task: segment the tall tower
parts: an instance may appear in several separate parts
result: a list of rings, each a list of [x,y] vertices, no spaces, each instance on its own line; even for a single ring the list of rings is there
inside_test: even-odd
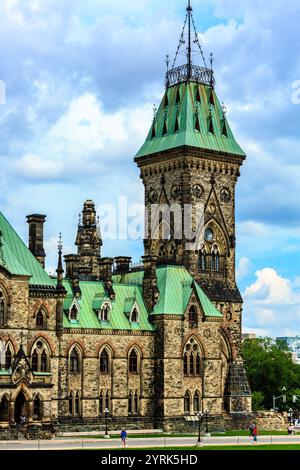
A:
[[[145,142],[134,159],[141,170],[141,178],[145,187],[146,223],[145,246],[145,254],[158,256],[158,264],[180,264],[185,266],[213,301],[222,303],[229,302],[242,302],[235,280],[235,187],[245,155],[235,139],[227,121],[225,106],[220,104],[215,91],[215,81],[212,67],[214,58],[211,53],[209,68],[204,57],[195,27],[191,5],[188,1],[186,20],[174,61],[170,70],[168,55],[167,60],[168,68],[165,83],[166,90],[159,108],[155,112],[153,122]],[[193,63],[193,50],[196,46],[203,59],[202,67]],[[177,66],[177,62],[184,45],[186,49],[186,63]],[[191,226],[195,233],[187,234],[188,211],[191,215]],[[197,230],[201,225],[201,216],[204,212],[204,226],[199,237]],[[161,207],[171,207],[171,211],[166,217]],[[181,228],[181,234],[177,227]]]

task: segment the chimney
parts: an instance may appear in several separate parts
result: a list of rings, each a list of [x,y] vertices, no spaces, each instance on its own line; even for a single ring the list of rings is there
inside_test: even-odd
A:
[[[116,257],[114,258],[116,266],[116,274],[121,274],[128,273],[129,271],[132,259],[131,257],[123,257],[119,256],[121,257]]]
[[[43,268],[45,268],[45,260],[46,256],[44,248],[43,232],[45,220],[47,216],[38,214],[27,215],[27,222],[29,225],[29,248],[32,253],[37,259]]]
[[[81,298],[81,290],[79,286],[79,276],[78,272],[79,256],[77,255],[72,254],[70,255],[65,255],[64,258],[66,265],[66,279],[72,280],[71,281],[71,282],[73,293],[77,298]]]
[[[151,255],[147,255],[142,257],[144,267],[143,288],[143,293],[144,301],[149,313],[152,313],[155,306],[159,300],[160,293],[157,287],[157,281],[156,268],[158,257]]]
[[[112,284],[112,274],[114,259],[112,258],[100,258],[99,263],[99,268],[100,280],[104,281],[106,291],[108,295],[111,299],[115,299],[115,295]]]

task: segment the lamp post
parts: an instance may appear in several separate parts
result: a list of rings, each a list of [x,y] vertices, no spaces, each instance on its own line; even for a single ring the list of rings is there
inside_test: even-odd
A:
[[[201,435],[201,427],[203,414],[200,410],[197,415],[198,417],[198,437],[197,446],[202,446]]]
[[[290,407],[288,411],[289,413],[290,423],[293,424],[293,409],[291,408]]]
[[[281,395],[277,397],[273,395],[273,410],[276,411],[276,400],[280,398],[282,398],[284,404],[285,402],[286,404],[286,396],[285,391],[286,393],[286,387],[282,387],[282,389],[283,395]]]
[[[108,421],[109,409],[107,408],[105,408],[105,433],[104,438],[109,439],[110,437],[109,433],[108,432]]]
[[[205,409],[205,423],[206,429],[205,433],[206,437],[210,437],[210,434],[208,428],[208,420],[209,410],[207,409]]]

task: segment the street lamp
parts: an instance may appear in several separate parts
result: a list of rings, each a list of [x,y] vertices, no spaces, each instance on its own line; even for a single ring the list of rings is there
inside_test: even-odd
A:
[[[276,411],[276,400],[280,398],[282,398],[283,403],[286,403],[286,396],[285,391],[286,393],[286,387],[282,387],[282,389],[283,395],[281,395],[277,397],[273,395],[273,410]]]
[[[293,424],[293,409],[291,408],[290,407],[288,411],[289,413],[290,423]]]
[[[200,410],[197,414],[198,418],[198,437],[197,446],[201,446],[202,445],[201,438],[201,427],[203,414]]]
[[[110,437],[109,433],[108,432],[108,423],[109,409],[107,408],[105,408],[105,433],[104,438],[109,439]]]

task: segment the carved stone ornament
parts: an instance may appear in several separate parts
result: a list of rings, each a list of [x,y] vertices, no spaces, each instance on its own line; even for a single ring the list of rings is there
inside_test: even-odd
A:
[[[192,189],[192,193],[194,197],[199,198],[201,197],[204,191],[203,187],[202,186],[197,184],[198,185],[194,185]]]
[[[231,198],[231,194],[229,190],[230,189],[224,188],[223,188],[220,193],[220,197],[222,202],[226,202],[226,203],[230,202]]]
[[[171,195],[173,199],[178,199],[181,193],[181,190],[179,185],[173,185],[171,189]]]
[[[157,203],[158,199],[158,194],[156,190],[152,188],[150,188],[148,195],[149,202],[153,204]]]

